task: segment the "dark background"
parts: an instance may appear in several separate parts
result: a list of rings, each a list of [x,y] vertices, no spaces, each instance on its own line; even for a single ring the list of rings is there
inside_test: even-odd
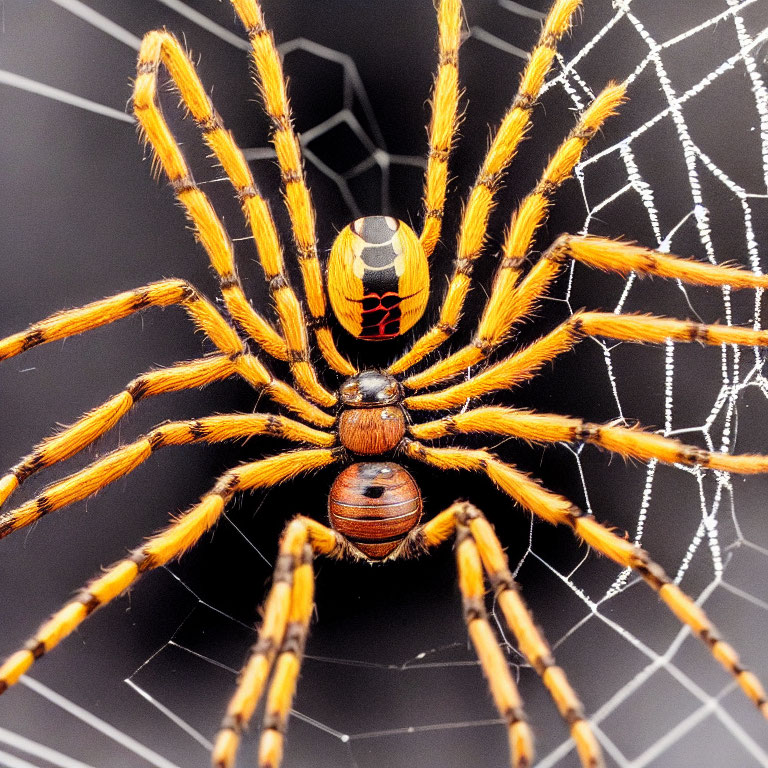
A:
[[[292,720],[285,766],[506,765],[506,743],[472,652],[467,648],[450,546],[428,559],[374,568],[319,562],[317,614],[295,707],[307,720]],[[480,478],[415,469],[430,515],[460,496],[471,498],[489,514],[519,571],[525,594],[591,714],[621,692],[599,726],[609,747],[608,765],[689,766],[768,765],[768,728],[697,641],[679,638],[677,622],[646,588],[636,584],[603,601],[619,570],[577,546],[570,533],[535,524]],[[33,678],[180,766],[207,765],[206,748],[123,681],[128,679],[205,739],[212,739],[253,635],[280,529],[294,512],[323,517],[333,470],[237,501],[228,518],[181,563],[146,577],[130,594],[99,613],[31,672]],[[0,84],[0,153],[3,171],[0,336],[59,310],[166,277],[184,277],[215,298],[215,281],[166,185],[153,180],[131,125]],[[244,447],[168,449],[102,493],[0,543],[0,656],[12,652],[91,575],[197,499],[224,468],[286,447],[256,440]],[[0,466],[10,467],[58,423],[68,424],[149,367],[197,357],[206,350],[179,309],[154,310],[88,334],[37,349],[0,365]],[[435,35],[431,3],[326,1],[264,4],[279,43],[301,36],[352,56],[391,154],[423,156]],[[122,111],[128,101],[136,52],[52,2],[5,1],[0,39],[0,67]],[[728,569],[705,606],[755,670],[768,672],[765,479],[734,477],[718,506],[718,541]],[[416,333],[433,321],[451,259],[460,203],[487,146],[488,126],[496,124],[514,93],[522,60],[472,37],[462,48],[461,69],[468,107],[455,159],[444,241],[433,260],[435,299]],[[185,38],[225,120],[243,147],[266,147],[266,124],[247,73],[246,54],[158,2],[88,3],[135,36],[164,24]],[[765,196],[757,111],[743,64],[682,108],[693,141],[745,190]],[[587,448],[579,466],[566,448],[532,449],[506,442],[498,451],[584,506],[586,486],[596,516],[635,535],[647,471]],[[0,700],[0,763],[11,766],[9,752],[41,766],[64,764],[9,743],[14,732],[96,767],[153,764],[21,684]],[[588,341],[504,401],[605,421],[619,416],[601,346]],[[29,481],[14,502],[160,421],[255,408],[250,388],[231,382],[145,402],[92,450]],[[536,127],[517,160],[492,223],[493,238],[466,315],[478,315],[508,214],[538,177],[547,156],[573,123],[572,100],[556,86],[535,112]],[[680,469],[659,468],[642,543],[675,574],[702,520],[698,480]],[[679,136],[669,116],[633,144],[641,176],[651,186],[663,236],[694,208]],[[664,349],[623,345],[611,353],[624,416],[654,427],[664,424]],[[303,50],[286,58],[297,128],[307,131],[342,109],[342,68]],[[676,346],[673,427],[704,425],[722,382],[720,349]],[[681,94],[737,50],[733,22],[727,19],[664,54],[672,86]],[[722,291],[698,289],[647,281],[633,289],[625,310],[662,312],[714,321],[726,317]],[[702,171],[702,189],[718,258],[747,264],[743,206],[723,182]],[[636,32],[621,23],[577,70],[591,88],[628,75],[648,51]],[[531,668],[518,669],[521,688],[545,765],[577,766],[574,752],[551,755],[568,735]],[[665,41],[728,8],[725,2],[636,1],[631,9],[658,41]],[[652,65],[633,84],[630,103],[591,147],[592,154],[626,136],[666,106]],[[525,50],[534,43],[540,24],[486,0],[467,2],[467,22]],[[646,210],[634,193],[600,210],[589,231],[656,243]],[[739,395],[731,442],[737,452],[765,450],[766,394],[753,387]],[[337,186],[310,164],[309,171],[323,249],[353,216]],[[312,141],[311,152],[341,174],[370,153],[342,126]],[[569,306],[615,308],[624,281],[576,269]],[[421,171],[396,164],[392,169],[389,213],[418,225]],[[585,209],[579,184],[569,183],[538,246],[584,225]],[[627,184],[627,170],[614,156],[585,171],[591,205]],[[562,50],[567,61],[614,15],[611,3],[595,0]],[[171,95],[166,104],[199,182],[217,178],[193,130],[176,118]],[[696,596],[714,580],[712,549],[700,544],[681,585]],[[265,304],[264,284],[248,240],[236,246],[248,292],[257,306]],[[383,212],[378,171],[349,182],[362,213]],[[266,159],[252,164],[289,243],[274,164]],[[244,234],[240,215],[225,184],[206,185],[233,238]],[[352,358],[375,365],[400,354],[400,342],[370,350],[338,334],[340,345]],[[675,252],[706,258],[691,219],[672,240]],[[567,317],[566,303],[547,301],[526,339]],[[189,2],[224,27],[240,34],[228,3]],[[734,323],[752,323],[754,293],[734,298]],[[758,241],[765,241],[766,198],[749,199]],[[766,3],[758,1],[743,12],[752,35],[765,25]],[[690,727],[672,730],[702,706],[702,695],[713,708]],[[700,481],[708,512],[714,503],[715,478]],[[254,764],[255,733],[241,751],[241,765]],[[754,352],[743,351],[739,379],[754,363]],[[373,130],[357,102],[353,109],[369,135]],[[757,69],[765,75],[765,52],[756,49]],[[567,278],[552,293],[566,296]]]

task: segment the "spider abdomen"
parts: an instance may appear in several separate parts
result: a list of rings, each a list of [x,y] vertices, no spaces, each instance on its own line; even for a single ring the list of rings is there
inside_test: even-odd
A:
[[[387,216],[367,216],[356,220],[341,231],[334,242],[328,264],[328,286],[330,303],[338,320],[347,331],[358,338],[373,341],[391,339],[403,334],[417,322],[425,310],[429,293],[429,272],[426,256],[418,237],[407,224]]]
[[[367,557],[375,560],[382,559],[389,555],[418,523],[421,516],[422,506],[421,496],[416,482],[404,468],[392,462],[354,463],[339,474],[330,490],[329,499],[329,516],[332,527],[346,538]]]

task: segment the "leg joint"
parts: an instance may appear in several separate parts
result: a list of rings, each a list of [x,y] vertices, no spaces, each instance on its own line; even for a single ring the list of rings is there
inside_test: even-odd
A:
[[[308,363],[310,360],[308,352],[305,350],[300,349],[298,350],[289,349],[287,353],[287,358],[288,362],[293,364],[300,363]]]
[[[655,591],[659,591],[664,585],[671,583],[671,580],[662,567],[658,564],[652,561],[644,550],[639,549],[631,564],[633,568]]]
[[[581,443],[599,441],[601,431],[599,426],[593,425],[583,422],[581,422],[578,426],[574,427],[573,434],[573,441]]]
[[[255,655],[267,657],[271,657],[277,650],[275,640],[272,636],[260,636],[255,644],[252,645],[251,651],[252,655]]]
[[[517,592],[518,590],[518,586],[511,573],[508,569],[491,572],[489,575],[489,581],[496,594],[509,590]]]
[[[220,277],[219,283],[222,291],[229,290],[240,287],[241,285],[240,280],[236,273],[231,273]]]
[[[45,334],[44,330],[33,326],[26,334],[22,340],[21,349],[24,352],[44,342],[45,340]]]
[[[558,264],[564,264],[570,258],[571,252],[570,244],[572,239],[571,235],[560,235],[551,246],[544,251],[543,257]]]
[[[558,188],[558,183],[544,178],[535,188],[534,193],[539,195],[548,200],[554,195]]]
[[[30,455],[28,459],[22,462],[15,467],[11,469],[11,472],[20,484],[44,465],[44,457],[43,453],[39,451],[35,451]]]
[[[502,715],[509,725],[512,725],[516,723],[527,723],[528,721],[527,717],[522,707],[518,706],[511,706],[501,713]]]
[[[243,733],[244,725],[240,715],[234,715],[228,714],[221,720],[220,731],[230,731],[239,736]]]
[[[30,652],[36,661],[44,655],[46,651],[45,644],[36,637],[32,637],[24,644],[23,649]]]
[[[194,179],[191,175],[187,174],[177,178],[169,180],[170,185],[176,195],[178,195],[198,189],[197,185]]]
[[[286,727],[286,718],[278,712],[269,712],[265,714],[263,722],[263,731],[271,730],[281,734],[284,734]]]
[[[460,530],[465,530],[469,536],[470,532],[467,527],[471,521],[483,517],[482,512],[475,506],[471,503],[463,500],[460,504],[460,508],[457,514],[457,521],[461,527]],[[452,417],[447,417],[448,419],[452,419]]]
[[[487,620],[487,612],[483,600],[478,597],[463,596],[463,607],[466,624],[469,624],[476,620]],[[457,534],[457,540],[461,534]]]
[[[708,466],[711,460],[711,455],[709,451],[693,447],[686,447],[679,452],[678,456],[681,463]]]
[[[512,109],[515,109],[525,111],[530,111],[533,107],[535,103],[535,95],[527,93],[519,93],[515,98],[512,104]]]
[[[316,331],[322,329],[327,329],[329,326],[329,318],[327,313],[321,314],[323,315],[313,316],[305,320],[306,326],[311,330]]]
[[[88,615],[92,614],[101,604],[101,600],[92,593],[87,588],[80,591],[74,599],[85,607]]]
[[[474,337],[471,343],[471,345],[479,350],[483,357],[487,357],[488,354],[493,350],[494,346],[491,340],[487,338],[483,337]]]
[[[307,631],[305,626],[302,622],[296,621],[288,623],[282,645],[280,649],[281,653],[291,653],[297,657],[301,657],[303,653],[306,640]]]
[[[151,559],[145,552],[143,547],[139,547],[130,554],[125,560],[135,563],[138,566],[139,572],[143,572],[149,568],[151,564]]]
[[[562,717],[570,727],[574,726],[577,723],[585,720],[585,714],[582,705],[570,707],[562,713]]]
[[[467,256],[458,258],[455,263],[455,270],[456,274],[460,274],[469,277],[471,277],[474,266],[474,261],[472,256]]]
[[[236,491],[240,482],[240,478],[236,471],[230,471],[232,472],[225,473],[216,484],[210,493],[221,496],[225,500],[229,499]]]
[[[249,38],[252,39],[268,33],[267,27],[262,23],[246,28],[246,33]]]
[[[526,260],[525,257],[506,257],[501,260],[499,264],[499,268],[503,270],[508,269],[520,269],[524,265]]]
[[[275,566],[273,576],[273,585],[280,582],[291,583],[293,579],[293,575],[295,568],[295,560],[292,554],[287,553],[283,553],[278,556]]]

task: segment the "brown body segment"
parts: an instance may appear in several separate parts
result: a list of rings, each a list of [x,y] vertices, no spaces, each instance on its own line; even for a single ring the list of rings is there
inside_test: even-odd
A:
[[[343,411],[339,418],[338,428],[340,441],[344,447],[354,453],[368,456],[381,454],[394,449],[405,435],[406,425],[403,407],[393,405],[379,408],[369,408],[351,409]]]
[[[361,552],[370,559],[382,559],[389,555],[418,523],[421,516],[422,502],[418,487],[410,474],[403,468],[391,462],[377,463],[355,463],[345,469],[336,479],[329,493],[329,516],[332,527],[345,537]]]

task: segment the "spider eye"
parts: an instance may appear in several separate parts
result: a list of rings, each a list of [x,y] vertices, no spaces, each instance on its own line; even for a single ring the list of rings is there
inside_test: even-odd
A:
[[[358,219],[341,231],[333,244],[328,265],[328,287],[331,306],[341,325],[355,337],[367,340],[379,340],[395,338],[410,329],[422,317],[429,295],[429,273],[425,254],[417,236],[411,228],[403,222],[387,216],[371,216]]]

